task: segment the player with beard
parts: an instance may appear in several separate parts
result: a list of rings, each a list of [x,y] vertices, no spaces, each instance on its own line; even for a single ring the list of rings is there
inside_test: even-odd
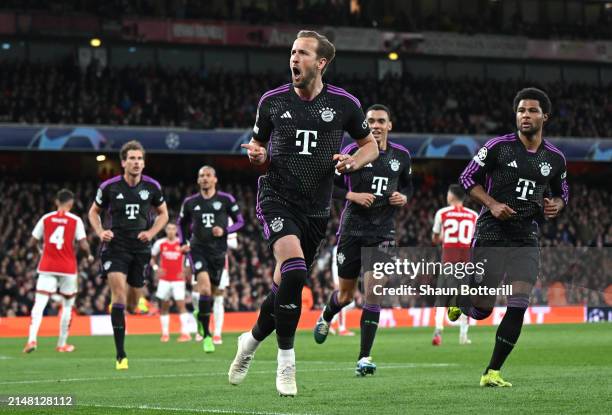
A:
[[[341,173],[359,169],[378,157],[378,149],[358,100],[341,88],[323,83],[322,76],[334,57],[336,49],[327,38],[313,31],[300,31],[293,45],[289,62],[292,75],[292,82],[267,92],[260,98],[252,139],[249,144],[244,144],[250,161],[258,166],[265,163],[270,152],[270,164],[266,175],[259,177],[256,213],[263,227],[264,236],[272,250],[276,261],[273,289],[263,302],[257,322],[252,330],[239,337],[237,354],[229,370],[229,382],[236,385],[243,381],[258,345],[276,329],[278,347],[276,388],[281,396],[293,396],[297,394],[294,342],[295,333],[301,313],[301,293],[311,265],[324,238],[329,218],[335,168]],[[357,142],[358,150],[351,154],[338,154],[345,130]]]
[[[569,195],[565,156],[547,140],[542,137],[544,124],[548,121],[551,113],[551,102],[546,93],[536,88],[527,88],[518,92],[513,103],[518,131],[488,141],[478,152],[460,176],[460,182],[471,197],[484,206],[477,221],[473,244],[472,261],[484,265],[484,276],[475,275],[471,282],[472,286],[497,287],[504,278],[506,284],[512,284],[512,293],[507,299],[507,310],[497,330],[495,344],[490,362],[480,380],[480,386],[506,387],[513,386],[501,377],[500,369],[518,340],[532,289],[537,279],[539,266],[538,223],[544,220],[556,217],[567,204]],[[448,311],[449,320],[456,321],[462,313],[478,320],[484,319],[492,313],[496,296],[459,297],[458,307],[450,307]]]

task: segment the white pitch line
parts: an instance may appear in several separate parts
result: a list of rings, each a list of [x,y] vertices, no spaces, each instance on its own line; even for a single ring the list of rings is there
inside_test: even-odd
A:
[[[135,358],[134,361],[139,362],[152,362],[161,363],[165,362],[176,363],[208,363],[212,362],[219,363],[228,363],[230,359],[210,358],[203,359],[194,357],[195,358]],[[301,362],[299,360],[297,365],[329,365],[332,363],[342,365],[354,365],[356,361],[317,361],[305,360]],[[410,363],[395,362],[389,363],[387,367],[397,364],[406,365],[417,365],[425,367],[436,367],[437,365],[448,366],[457,364],[443,363]],[[66,356],[66,362],[85,361],[101,361],[108,362],[110,358],[97,358]],[[57,362],[59,357],[36,357],[31,359],[31,362],[52,361]],[[277,359],[257,359],[257,364],[268,363],[277,365]],[[5,356],[0,356],[0,360],[7,359],[14,359],[13,357]]]
[[[228,409],[206,408],[199,409],[195,408],[182,408],[166,407],[143,405],[116,405],[94,404],[82,404],[78,403],[74,407],[82,406],[99,408],[122,409],[128,409],[151,410],[175,412],[183,411],[187,412],[202,413],[227,414],[256,415],[316,415],[311,413],[288,413],[278,412],[234,410]]]
[[[186,358],[138,358],[138,361],[150,362],[154,362],[161,363],[159,362],[179,363],[183,362],[187,363],[197,361],[203,361],[200,359],[194,358],[190,359]],[[81,361],[112,361],[112,358],[94,358],[86,357],[66,356],[66,361],[70,362]],[[48,361],[52,361],[57,362],[59,357],[34,357],[30,360],[33,362]],[[212,361],[225,362],[228,360],[216,359],[206,359],[207,362]],[[0,360],[2,360],[2,356],[0,356]]]
[[[222,372],[194,373],[187,374],[183,373],[177,374],[169,374],[147,375],[127,376],[97,377],[81,378],[51,379],[28,380],[16,381],[10,381],[0,382],[0,385],[31,384],[52,383],[83,382],[91,382],[112,380],[114,381],[144,379],[167,378],[200,377],[206,377],[227,375],[227,371]],[[383,366],[379,366],[379,369],[405,369],[425,367],[435,368],[457,366],[457,364],[445,363],[409,363],[407,364],[392,364]],[[330,368],[304,369],[298,370],[299,373],[310,372],[321,372],[350,371],[350,368],[343,367],[341,368]],[[252,374],[263,374],[276,373],[276,369],[270,370],[248,371]]]

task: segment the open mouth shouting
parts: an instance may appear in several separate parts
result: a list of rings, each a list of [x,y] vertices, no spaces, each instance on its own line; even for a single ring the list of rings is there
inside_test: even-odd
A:
[[[294,66],[291,68],[292,72],[292,76],[294,83],[302,82],[303,78],[302,72],[299,67],[295,66]]]

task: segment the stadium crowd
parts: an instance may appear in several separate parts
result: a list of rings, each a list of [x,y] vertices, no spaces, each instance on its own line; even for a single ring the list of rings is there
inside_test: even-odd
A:
[[[603,187],[589,187],[581,183],[573,183],[570,212],[542,226],[542,247],[556,247],[550,250],[554,255],[543,254],[542,274],[532,297],[532,304],[547,304],[549,298],[548,287],[559,282],[565,287],[562,302],[569,304],[604,304],[603,289],[612,283],[611,266],[603,266],[602,261],[611,261],[611,249],[599,249],[603,247],[612,247],[612,213],[608,207],[612,204],[612,191]],[[59,187],[69,187],[76,195],[74,211],[86,221],[86,212],[95,195],[97,183],[90,181],[68,182],[25,182],[3,177],[0,181],[0,193],[4,198],[3,211],[0,217],[0,316],[24,316],[29,314],[33,301],[39,250],[28,245],[32,229],[40,216],[53,209],[52,200]],[[223,186],[223,190],[235,194],[245,218],[245,227],[238,233],[239,247],[229,253],[231,283],[226,296],[226,309],[236,311],[256,310],[272,283],[273,260],[269,250],[261,238],[260,230],[255,214],[255,190],[252,184],[234,183]],[[430,246],[433,217],[437,209],[444,206],[447,183],[432,176],[417,176],[415,178],[415,193],[398,217],[398,240],[401,246]],[[92,266],[82,257],[79,263],[79,293],[75,308],[79,314],[106,314],[110,297],[108,288],[100,276],[98,259]],[[314,307],[322,307],[331,292],[331,250],[334,244],[340,208],[340,204],[336,204],[328,228],[327,244],[313,267],[309,285],[313,295]],[[166,186],[164,190],[172,218],[176,218],[183,197],[196,191],[193,185],[178,183]],[[411,303],[398,302],[390,305],[415,306],[428,304],[432,299],[411,297]],[[94,250],[98,248],[98,240],[87,224],[88,240]],[[46,313],[55,315],[58,311],[57,303],[52,303]],[[153,297],[155,282],[151,277],[148,296]]]
[[[256,106],[262,92],[287,82],[286,76],[270,74],[249,75],[212,70],[173,70],[152,66],[142,66],[98,69],[93,64],[83,71],[71,61],[55,65],[19,62],[7,62],[0,65],[0,122],[36,124],[79,124],[184,127],[195,129],[222,128],[247,128],[253,125]],[[407,73],[400,77],[388,76],[381,81],[374,77],[342,76],[332,72],[327,76],[330,83],[340,85],[361,99],[362,103],[384,103],[394,110],[394,130],[417,133],[498,134],[513,129],[511,100],[517,90],[525,86],[525,81],[507,81],[466,79],[456,80],[413,76]],[[546,128],[548,136],[599,137],[612,137],[612,84],[602,87],[576,83],[555,82],[540,84],[549,94],[554,105],[551,119]]]
[[[328,25],[358,27],[370,27],[408,32],[441,31],[471,34],[478,33],[520,35],[535,38],[612,39],[612,12],[602,3],[599,8],[597,21],[585,25],[582,13],[572,14],[568,11],[566,20],[557,24],[546,17],[533,21],[533,15],[527,17],[518,10],[508,18],[499,2],[480,2],[477,15],[458,9],[454,11],[438,12],[439,2],[434,2],[431,11],[425,11],[413,6],[409,11],[388,3],[381,8],[376,0],[361,0],[353,5],[350,0],[259,1],[243,0],[204,2],[193,0],[140,0],[136,1],[112,0],[102,2],[91,0],[65,0],[49,2],[44,0],[5,0],[2,5],[4,9],[33,12],[45,12],[53,14],[89,14],[105,19],[113,19],[117,16],[131,16],[219,21],[232,21],[260,25],[288,23],[324,26]]]

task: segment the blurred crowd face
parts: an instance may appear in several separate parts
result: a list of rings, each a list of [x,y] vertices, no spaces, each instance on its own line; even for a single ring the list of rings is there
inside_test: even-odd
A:
[[[532,137],[541,131],[544,123],[548,120],[548,115],[543,113],[542,109],[538,100],[524,99],[519,102],[516,113],[516,122],[518,130],[527,137]]]
[[[309,87],[317,78],[321,76],[321,72],[326,62],[325,58],[317,58],[317,54],[318,40],[314,38],[297,38],[294,42],[291,52],[290,61],[290,67],[292,78],[292,83],[295,88],[302,89]]]
[[[128,150],[126,160],[122,160],[121,163],[122,167],[127,175],[134,177],[141,175],[143,170],[145,166],[144,156],[141,150]]]

